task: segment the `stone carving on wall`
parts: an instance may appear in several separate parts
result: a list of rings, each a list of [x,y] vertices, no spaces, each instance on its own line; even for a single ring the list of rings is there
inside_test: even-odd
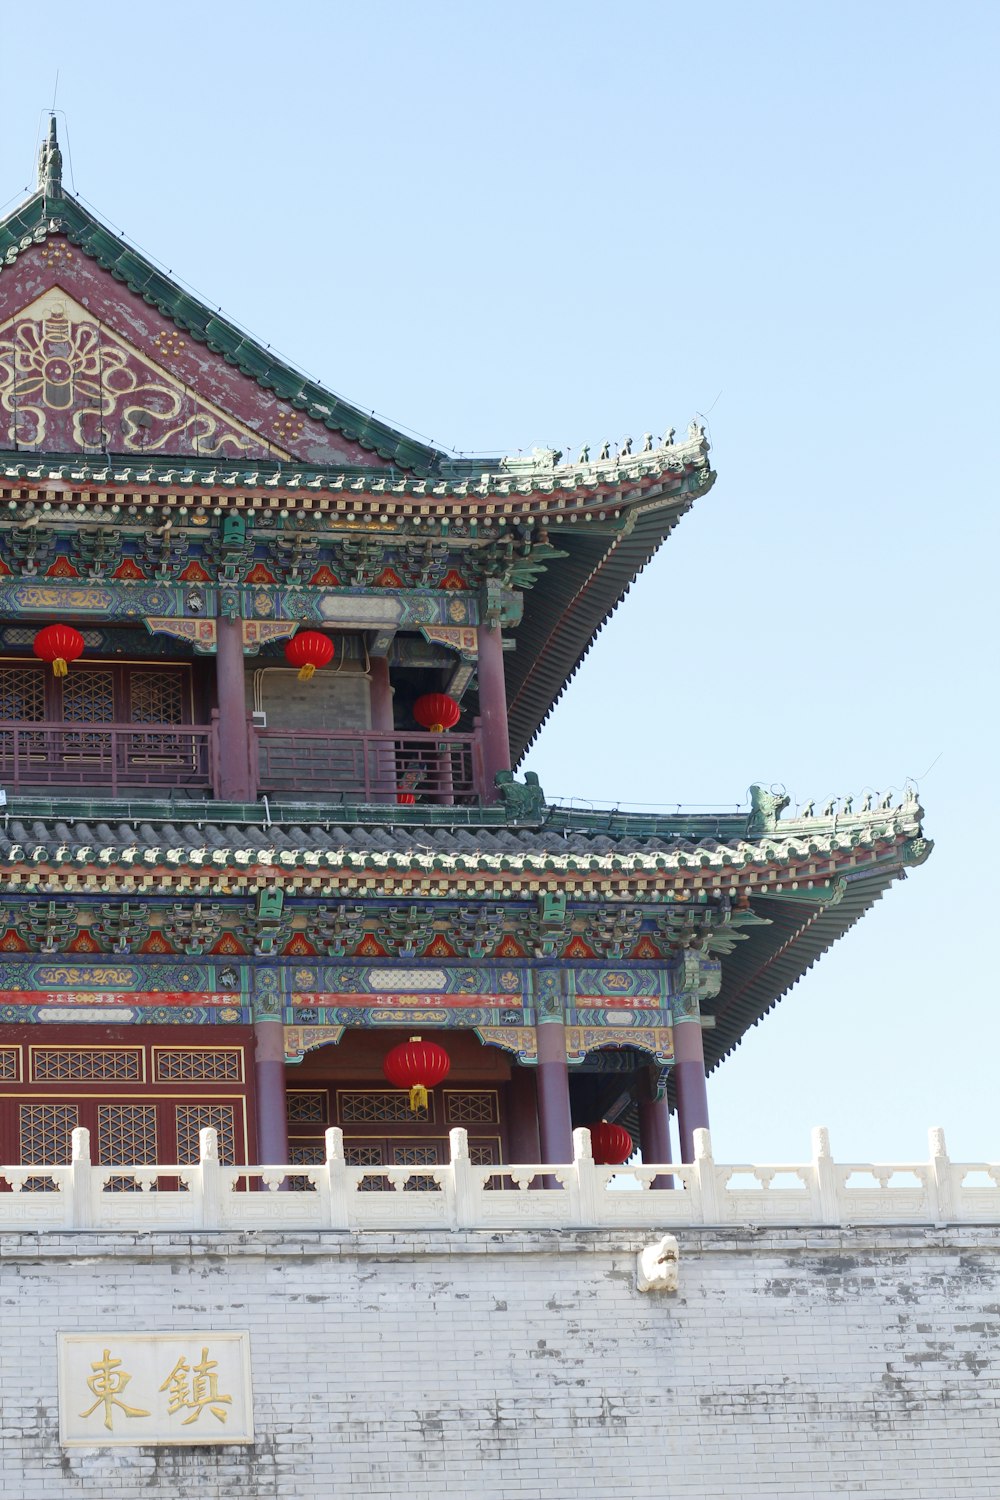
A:
[[[676,1292],[678,1288],[679,1252],[677,1238],[671,1234],[666,1234],[657,1241],[643,1248],[637,1256],[637,1290],[641,1292],[657,1291],[666,1292]]]

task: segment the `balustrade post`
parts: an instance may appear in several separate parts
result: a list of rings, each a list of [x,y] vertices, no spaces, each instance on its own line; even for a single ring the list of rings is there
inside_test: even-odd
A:
[[[947,1153],[944,1132],[939,1126],[929,1129],[930,1171],[927,1185],[932,1198],[931,1209],[935,1222],[943,1223],[956,1222],[964,1217],[961,1211],[960,1195],[956,1195],[953,1168]]]
[[[814,1222],[831,1225],[840,1225],[841,1219],[839,1185],[836,1167],[831,1156],[828,1130],[824,1127],[816,1127],[812,1132],[812,1197]]]
[[[472,1177],[467,1130],[462,1127],[455,1127],[449,1131],[452,1201],[451,1207],[454,1226],[460,1228],[474,1228],[482,1219],[478,1211],[478,1194]]]
[[[694,1130],[693,1151],[694,1178],[696,1185],[701,1222],[708,1224],[722,1223],[716,1177],[716,1168],[712,1152],[710,1132],[706,1127]]]
[[[75,1229],[88,1229],[94,1226],[93,1177],[89,1130],[80,1126],[71,1132],[71,1168],[68,1185],[68,1202],[64,1205],[66,1226]]]
[[[347,1176],[343,1131],[340,1127],[330,1127],[325,1132],[326,1156],[325,1160],[329,1217],[329,1227],[334,1230],[346,1230],[350,1228],[350,1199]]]
[[[572,1131],[574,1169],[572,1181],[573,1197],[570,1204],[570,1221],[574,1226],[584,1228],[596,1226],[602,1222],[601,1208],[605,1189],[598,1181],[593,1155],[592,1139],[588,1128],[579,1128]]]
[[[218,780],[215,794],[221,801],[248,802],[255,798],[250,774],[250,734],[248,726],[242,619],[220,617],[217,621],[216,678],[217,688],[219,757]]]
[[[218,1134],[214,1127],[206,1127],[199,1131],[198,1185],[200,1202],[200,1227],[206,1229],[222,1228],[222,1194],[221,1171],[218,1154]]]

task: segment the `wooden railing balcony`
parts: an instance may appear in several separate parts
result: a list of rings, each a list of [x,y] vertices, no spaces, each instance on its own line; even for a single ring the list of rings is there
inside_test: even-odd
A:
[[[56,788],[95,787],[112,793],[139,788],[178,789],[204,794],[216,785],[216,725],[35,722],[0,721],[0,784],[15,792],[38,787]]]
[[[397,804],[397,800],[448,806],[477,804],[485,799],[480,734],[386,733],[262,728],[248,724],[245,739],[251,797],[280,795],[338,802]],[[214,712],[208,725],[29,721],[0,721],[0,785],[13,793],[36,789],[98,789],[113,796],[141,789],[219,797],[219,716]]]
[[[365,731],[292,730],[251,727],[251,772],[256,778],[258,792],[268,795],[296,793],[365,802],[394,802],[411,794],[416,801],[442,805],[467,805],[483,799],[483,775],[479,733],[446,735],[420,732],[390,734]]]

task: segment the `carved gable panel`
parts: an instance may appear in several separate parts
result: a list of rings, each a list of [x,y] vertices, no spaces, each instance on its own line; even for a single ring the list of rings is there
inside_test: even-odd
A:
[[[107,430],[109,452],[201,456],[227,462],[269,458],[320,464],[363,463],[380,467],[388,461],[327,425],[321,412],[309,413],[225,358],[210,342],[197,339],[58,233],[22,252],[0,277],[0,445],[40,451],[101,451],[101,430]],[[250,365],[266,367],[267,353],[247,341]],[[21,414],[16,392],[26,386],[32,412]],[[47,436],[39,434],[43,418]]]
[[[52,288],[0,326],[0,446],[54,452],[103,452],[196,456],[228,460],[288,457],[285,450],[270,443],[191,389],[168,370],[142,354],[58,287]]]

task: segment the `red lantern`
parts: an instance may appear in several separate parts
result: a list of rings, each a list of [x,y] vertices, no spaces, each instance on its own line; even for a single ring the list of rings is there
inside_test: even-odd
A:
[[[413,716],[422,727],[432,733],[440,733],[451,728],[458,722],[460,715],[459,705],[447,694],[426,694],[417,699],[413,707]]]
[[[621,1165],[628,1161],[635,1149],[631,1134],[621,1126],[603,1121],[589,1126],[594,1162],[598,1165]]]
[[[411,805],[415,804],[415,793],[405,791],[401,791],[396,793],[396,800],[398,805]]]
[[[35,655],[41,659],[51,663],[55,677],[65,677],[68,672],[68,664],[76,660],[83,652],[85,643],[82,635],[73,627],[61,624],[54,624],[44,628],[36,634],[33,645]]]
[[[307,630],[299,632],[284,645],[286,658],[291,666],[298,668],[298,676],[300,680],[307,681],[313,676],[317,668],[328,665],[334,657],[334,643],[326,636],[316,631]]]
[[[383,1062],[383,1071],[388,1081],[396,1087],[409,1089],[410,1111],[427,1110],[428,1091],[443,1080],[449,1074],[450,1060],[445,1050],[436,1044],[422,1041],[421,1037],[412,1037],[408,1042],[398,1045],[389,1052]]]

